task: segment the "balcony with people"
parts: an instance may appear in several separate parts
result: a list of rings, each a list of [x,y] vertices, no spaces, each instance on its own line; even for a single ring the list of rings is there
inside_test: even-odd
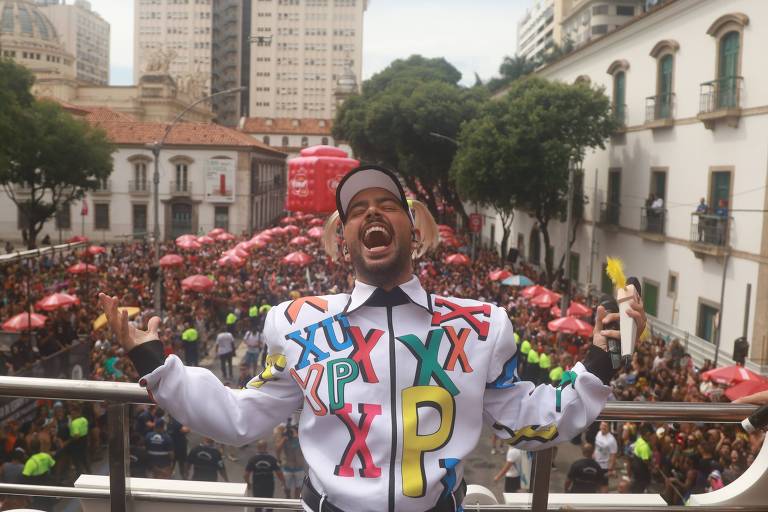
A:
[[[716,208],[711,208],[702,197],[695,211],[691,213],[690,234],[691,249],[698,255],[704,255],[721,256],[725,254],[729,244],[729,234],[730,220],[728,206],[726,199],[720,199]]]
[[[664,199],[652,193],[645,202],[645,206],[641,210],[641,235],[648,239],[658,241],[662,241],[665,235],[665,228],[667,212],[664,206]]]

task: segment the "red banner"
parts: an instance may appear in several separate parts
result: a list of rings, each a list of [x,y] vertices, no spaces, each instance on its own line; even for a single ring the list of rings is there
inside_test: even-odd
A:
[[[482,230],[483,222],[483,218],[482,214],[474,213],[469,215],[469,228],[472,233],[480,233]]]

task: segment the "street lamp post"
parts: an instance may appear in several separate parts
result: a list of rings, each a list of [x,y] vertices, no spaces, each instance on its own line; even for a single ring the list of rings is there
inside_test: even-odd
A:
[[[209,100],[214,97],[242,92],[246,87],[236,87],[214,93],[199,99],[189,105],[173,119],[171,123],[167,125],[161,139],[147,145],[153,154],[154,160],[153,187],[153,217],[154,225],[153,232],[155,255],[155,261],[157,265],[157,270],[155,279],[154,302],[155,313],[161,316],[161,290],[162,278],[161,267],[159,266],[160,250],[159,200],[159,187],[160,179],[159,156],[167,138],[175,125],[182,120],[185,114],[201,103]]]

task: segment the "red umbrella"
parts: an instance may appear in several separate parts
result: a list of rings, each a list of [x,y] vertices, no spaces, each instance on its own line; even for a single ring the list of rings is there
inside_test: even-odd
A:
[[[500,269],[489,272],[489,279],[493,281],[501,281],[507,278],[512,276],[512,273],[506,270]]]
[[[725,395],[732,401],[756,393],[768,390],[768,380],[762,379],[764,380],[749,380],[743,381],[730,387],[725,391]]]
[[[26,331],[43,327],[47,319],[46,316],[35,313],[23,312],[12,317],[2,324],[3,330],[13,332]]]
[[[308,244],[312,241],[310,239],[304,236],[297,236],[293,238],[292,238],[289,243],[295,245],[303,246]]]
[[[445,259],[445,263],[458,266],[463,265],[470,265],[470,259],[466,255],[457,253],[449,255]]]
[[[326,222],[322,219],[318,218],[314,218],[309,221],[309,225],[312,226],[321,226]]]
[[[593,326],[583,320],[570,316],[554,319],[548,323],[548,329],[553,332],[558,332],[570,334],[574,334],[587,337],[592,335],[593,331]]]
[[[193,234],[184,234],[182,235],[181,235],[175,239],[175,242],[178,243],[184,240],[197,240],[197,236]]]
[[[107,252],[105,248],[101,246],[97,246],[93,245],[89,247],[88,246],[87,252],[88,254],[93,255],[102,254]]]
[[[233,255],[239,258],[244,259],[249,257],[249,252],[239,245],[231,249],[222,252],[222,256]]]
[[[236,239],[236,237],[229,233],[225,232],[215,236],[214,239],[217,241],[231,241]]]
[[[294,217],[290,216],[288,216],[280,220],[280,224],[287,225],[294,224],[298,219]]]
[[[558,293],[550,292],[548,293],[541,294],[533,298],[530,302],[530,304],[541,308],[545,308],[549,309],[559,301],[561,297]]]
[[[702,379],[707,380],[711,380],[716,383],[730,385],[736,384],[745,381],[761,381],[765,380],[762,376],[743,367],[738,365],[731,365],[729,366],[721,367],[710,370],[702,374]]]
[[[188,291],[205,292],[211,290],[214,286],[214,282],[206,276],[202,275],[194,275],[186,278],[182,281],[181,285],[183,290]]]
[[[307,231],[307,236],[311,237],[312,238],[322,238],[324,233],[324,229],[320,226],[316,226],[311,228]]]
[[[197,237],[196,241],[200,244],[205,245],[210,245],[215,243],[215,239],[210,236],[206,235],[201,235],[203,236]]]
[[[521,292],[521,295],[526,298],[530,299],[544,293],[553,293],[548,288],[538,285],[534,285],[526,288]]]
[[[271,236],[282,236],[286,234],[286,232],[280,227],[275,227],[265,231],[265,233]]]
[[[300,232],[300,228],[294,225],[288,225],[284,227],[283,226],[282,230],[284,234],[287,234],[293,236],[297,236]]]
[[[252,240],[259,240],[268,243],[273,242],[273,238],[269,233],[265,232],[262,232],[252,237],[251,241]]]
[[[98,268],[94,265],[81,262],[68,267],[67,271],[68,273],[75,274],[92,273],[97,272]]]
[[[63,307],[67,307],[71,305],[79,304],[80,302],[78,298],[72,295],[64,293],[53,293],[36,302],[35,307],[46,311],[52,311]]]
[[[201,249],[201,244],[195,239],[191,239],[187,238],[189,239],[184,239],[180,241],[178,239],[175,244],[180,248],[190,250],[197,249]]]
[[[282,262],[290,265],[303,266],[308,264],[312,261],[312,257],[305,253],[301,251],[297,251],[289,254],[282,258]]]
[[[567,310],[567,316],[582,317],[591,316],[593,312],[591,308],[583,304],[576,302],[571,302]],[[561,313],[560,308],[556,304],[551,311],[554,317],[560,317]]]
[[[210,231],[209,230],[208,236],[214,238],[217,236],[226,232],[223,228],[215,228]]]
[[[260,238],[254,238],[242,244],[244,248],[248,245],[248,250],[259,249],[263,249],[267,246],[268,240]]]
[[[88,242],[89,240],[86,236],[76,235],[66,240],[67,243],[71,243]]]
[[[183,257],[179,255],[175,254],[167,254],[159,259],[159,263],[161,267],[170,267],[183,265],[184,261]]]
[[[240,267],[245,263],[244,259],[239,257],[234,254],[226,254],[217,260],[217,264],[220,266],[229,267]]]

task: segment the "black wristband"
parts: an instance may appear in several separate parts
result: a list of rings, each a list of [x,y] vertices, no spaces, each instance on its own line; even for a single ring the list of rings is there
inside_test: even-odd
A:
[[[134,365],[140,377],[150,374],[156,369],[164,364],[165,357],[163,349],[163,344],[158,340],[152,340],[138,345],[129,351],[127,355]]]
[[[609,384],[614,372],[610,356],[608,352],[594,345],[591,345],[586,357],[582,362],[586,369],[591,373],[597,376],[605,385]]]

